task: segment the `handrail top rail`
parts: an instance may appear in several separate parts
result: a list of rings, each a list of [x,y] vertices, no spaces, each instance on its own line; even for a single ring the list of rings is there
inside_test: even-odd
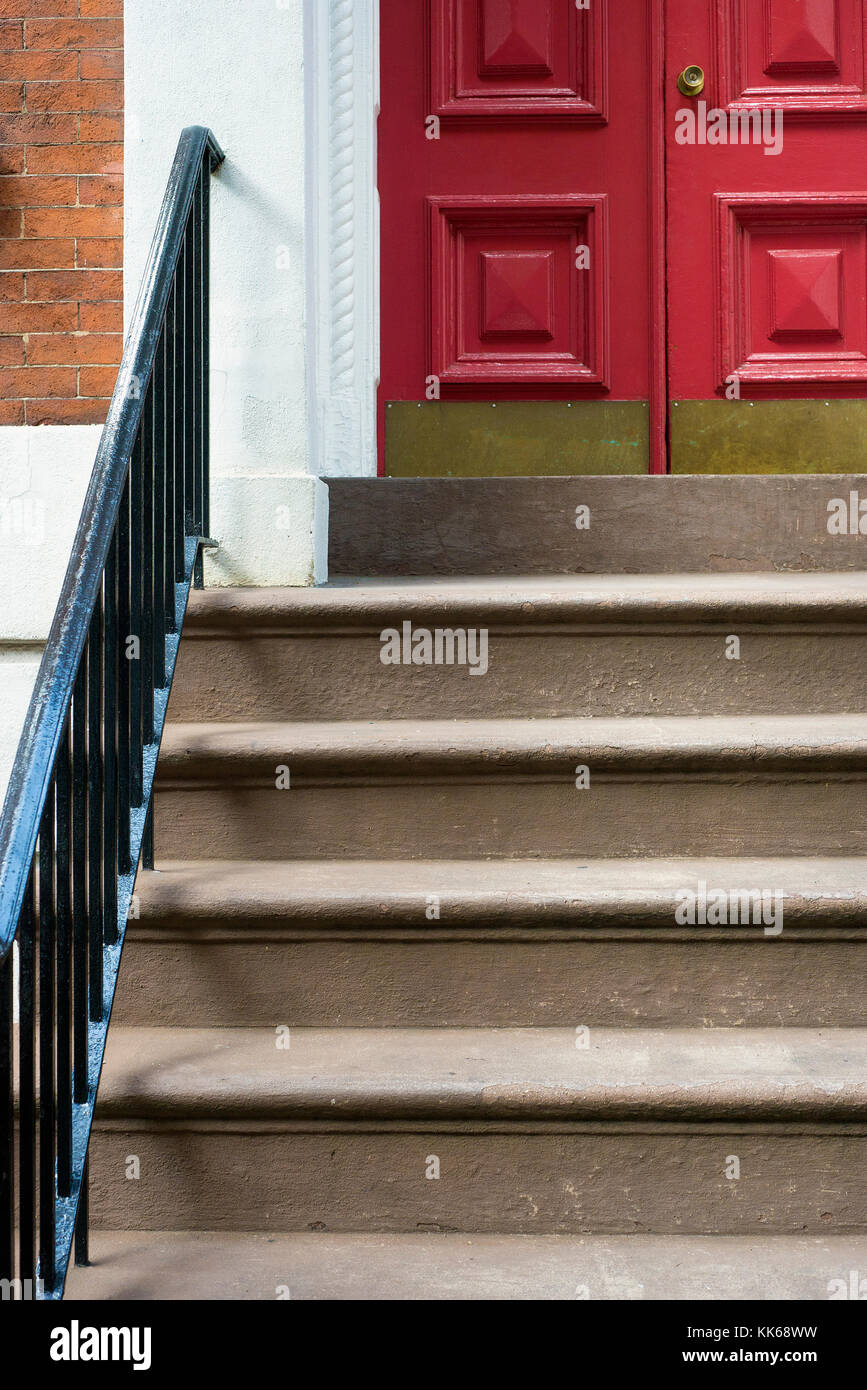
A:
[[[44,805],[117,518],[165,314],[199,175],[206,156],[212,173],[226,158],[210,128],[190,125],[181,133],[124,347],[122,359],[79,520],[66,572],[21,734],[0,819],[0,962],[10,949],[16,930],[38,836]]]

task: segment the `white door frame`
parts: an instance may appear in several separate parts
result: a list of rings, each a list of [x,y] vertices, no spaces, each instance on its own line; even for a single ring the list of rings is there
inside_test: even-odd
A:
[[[377,475],[376,397],[379,374],[379,205],[377,187],[377,118],[379,107],[379,0],[304,0],[306,136],[308,386],[311,471],[324,477]]]

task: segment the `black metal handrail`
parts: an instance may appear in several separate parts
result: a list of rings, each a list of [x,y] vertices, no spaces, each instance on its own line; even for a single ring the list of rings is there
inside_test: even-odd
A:
[[[77,1261],[87,1260],[87,1151],[117,973],[139,858],[152,865],[150,795],[190,585],[201,585],[201,548],[209,542],[209,307],[210,175],[225,158],[209,129],[190,126],[181,135],[65,577],[16,756],[0,825],[0,1296],[61,1298],[74,1235]],[[17,1137],[14,1085],[17,1076]]]

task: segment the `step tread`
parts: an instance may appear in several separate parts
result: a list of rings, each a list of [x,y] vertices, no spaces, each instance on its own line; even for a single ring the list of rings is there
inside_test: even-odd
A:
[[[843,1280],[848,1290],[849,1272],[867,1266],[867,1237],[623,1235],[618,1236],[419,1234],[394,1235],[313,1233],[96,1231],[91,1234],[90,1267],[69,1270],[65,1300],[274,1300],[278,1288],[288,1288],[291,1300],[574,1300],[579,1285],[591,1300],[828,1300],[831,1280]]]
[[[456,622],[463,614],[476,623],[505,624],[667,622],[803,622],[832,620],[867,623],[867,571],[830,573],[591,575],[370,578],[340,579],[320,587],[211,589],[192,593],[183,636],[210,636],[222,632],[237,637],[324,626],[375,627],[400,619]]]
[[[712,716],[700,715],[423,720],[207,722],[173,723],[165,729],[160,758],[160,774],[217,768],[230,762],[276,766],[291,763],[293,772],[349,774],[383,769],[420,774],[427,770],[563,772],[585,763],[596,771],[712,768],[761,771],[778,767],[833,765],[846,772],[867,766],[867,722],[863,714],[825,714],[821,715]]]
[[[705,883],[712,889],[783,892],[786,925],[867,925],[867,857],[793,858],[415,860],[163,861],[156,872],[140,872],[137,884],[141,917],[130,924],[133,931],[177,919],[210,923],[315,924],[323,918],[336,925],[413,926],[434,929],[478,923],[498,930],[524,922],[536,924],[673,926],[679,891]],[[440,919],[426,920],[424,908],[431,894],[439,899]]]
[[[587,1048],[579,1048],[573,1028],[292,1028],[289,1049],[279,1049],[274,1028],[115,1028],[111,1030],[100,1094],[100,1117],[177,1117],[357,1120],[662,1120],[867,1120],[867,1028],[591,1029]]]

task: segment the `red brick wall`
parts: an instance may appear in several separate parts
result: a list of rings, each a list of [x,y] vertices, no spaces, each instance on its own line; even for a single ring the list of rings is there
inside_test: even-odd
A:
[[[0,424],[97,423],[104,420],[122,348],[123,0],[0,0]]]

